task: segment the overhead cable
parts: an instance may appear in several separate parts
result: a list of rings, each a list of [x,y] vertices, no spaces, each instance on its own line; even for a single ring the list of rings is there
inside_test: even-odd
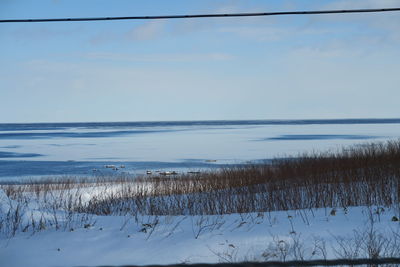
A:
[[[400,11],[400,7],[398,8],[362,9],[329,10],[300,11],[290,11],[270,12],[248,13],[204,14],[178,15],[140,16],[107,17],[92,17],[70,18],[47,18],[25,19],[1,19],[0,23],[21,23],[44,22],[67,22],[90,21],[103,21],[126,20],[149,20],[172,19],[184,19],[207,18],[241,17],[254,17],[269,16],[292,15],[306,15],[329,14],[338,14],[361,13],[368,13],[389,12]]]

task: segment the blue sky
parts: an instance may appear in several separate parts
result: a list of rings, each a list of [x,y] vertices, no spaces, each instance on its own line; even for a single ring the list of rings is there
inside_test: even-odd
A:
[[[176,20],[8,24],[0,24],[1,65],[0,69],[0,122],[63,122],[86,121],[144,121],[173,120],[355,118],[400,117],[399,99],[400,95],[400,12],[395,13],[309,16],[297,16]],[[327,1],[303,0],[215,1],[171,0],[128,1],[120,0],[0,0],[0,19],[21,18],[82,17],[245,12],[321,9],[400,7],[400,0],[335,0]]]

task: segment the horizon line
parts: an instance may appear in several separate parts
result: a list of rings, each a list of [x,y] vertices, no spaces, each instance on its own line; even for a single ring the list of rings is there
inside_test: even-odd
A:
[[[85,124],[89,123],[93,124],[119,123],[164,123],[172,122],[170,123],[193,122],[243,122],[247,121],[252,122],[279,122],[302,121],[308,122],[319,121],[356,121],[354,120],[363,121],[379,121],[383,120],[390,121],[400,121],[400,117],[394,117],[390,118],[388,117],[376,118],[378,117],[362,118],[353,117],[351,118],[323,118],[301,119],[211,119],[189,120],[149,120],[125,121],[67,121],[61,122],[63,121],[54,122],[56,121],[40,122],[0,122],[0,125],[11,124]]]

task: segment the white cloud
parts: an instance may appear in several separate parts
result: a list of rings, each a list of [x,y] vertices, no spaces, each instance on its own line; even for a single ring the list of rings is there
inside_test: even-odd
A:
[[[219,28],[218,31],[224,33],[228,33],[236,35],[242,38],[257,40],[262,41],[276,41],[287,37],[290,32],[286,29],[275,27],[259,27],[255,26],[251,27],[249,26],[237,26],[235,27],[227,27]]]
[[[235,58],[231,55],[226,53],[199,53],[195,54],[191,53],[185,54],[186,53],[172,54],[140,54],[118,53],[88,53],[83,56],[88,59],[101,60],[123,61],[136,62],[193,62],[216,61],[226,61]]]
[[[126,33],[125,34],[125,38],[128,40],[140,40],[138,41],[151,40],[157,39],[160,37],[165,34],[165,26],[166,22],[163,20],[155,20],[153,21],[149,21],[139,26],[135,27]]]

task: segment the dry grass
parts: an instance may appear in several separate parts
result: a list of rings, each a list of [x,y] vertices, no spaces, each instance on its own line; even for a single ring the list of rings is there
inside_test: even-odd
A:
[[[308,154],[297,157],[275,160],[272,163],[229,168],[199,174],[168,177],[153,176],[149,177],[131,177],[80,179],[75,178],[34,182],[21,185],[0,185],[11,199],[21,199],[29,192],[34,193],[39,202],[45,202],[70,211],[100,215],[120,214],[175,215],[198,215],[240,213],[321,208],[359,206],[381,206],[385,207],[398,206],[400,189],[399,185],[400,171],[400,141],[385,142],[351,147],[335,152]],[[82,195],[95,188],[96,192],[86,202],[82,200]]]
[[[127,183],[123,190],[117,195],[112,198],[97,199],[89,203],[82,211],[100,214],[110,214],[115,212],[115,206],[122,212],[137,212],[142,214],[163,215],[193,215],[238,213],[321,208],[332,207],[369,206],[373,205],[387,207],[399,204],[400,153],[400,141],[353,147],[336,152],[315,154],[280,160],[275,160],[272,164],[256,165],[225,169],[193,176],[181,176],[173,178],[166,178],[154,177],[141,181],[147,182],[151,188],[138,192],[130,188],[131,184]]]

